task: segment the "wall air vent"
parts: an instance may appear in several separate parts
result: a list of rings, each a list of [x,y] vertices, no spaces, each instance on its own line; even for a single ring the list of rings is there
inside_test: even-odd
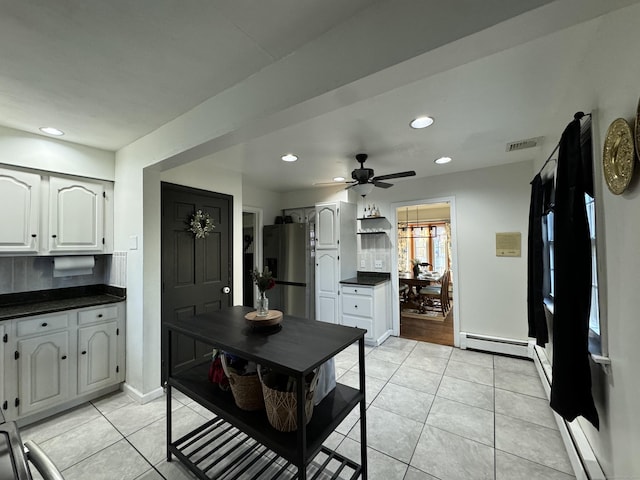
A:
[[[507,143],[506,148],[506,152],[509,152],[531,148],[538,146],[542,142],[543,137],[536,137],[534,138],[526,139],[513,142]]]

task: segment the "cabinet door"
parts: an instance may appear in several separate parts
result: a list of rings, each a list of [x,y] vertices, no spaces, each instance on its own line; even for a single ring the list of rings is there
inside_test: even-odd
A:
[[[82,394],[118,383],[118,355],[117,320],[100,324],[78,328],[78,394]]]
[[[0,169],[0,205],[4,206],[0,210],[0,253],[19,252],[38,252],[38,240],[40,200],[40,175],[4,169]]]
[[[104,188],[102,184],[65,178],[50,177],[49,212],[49,251],[103,251],[103,240]]]
[[[338,288],[339,284],[338,275],[338,256],[336,250],[321,251],[316,253],[316,276],[315,280],[316,286],[316,319],[331,323],[338,323]]]
[[[18,414],[21,416],[35,411],[54,406],[69,399],[70,395],[69,381],[72,370],[72,360],[69,353],[69,333],[65,331],[25,339],[18,342],[18,387],[19,409]]]
[[[339,233],[338,228],[338,209],[336,204],[321,204],[316,207],[316,249],[338,249],[338,244]]]
[[[6,375],[4,370],[10,365],[5,357],[4,341],[0,341],[0,358],[2,361],[2,365],[0,365],[0,407],[2,410],[6,421],[7,419],[7,411],[9,403],[6,396],[5,381]],[[3,338],[5,333],[5,325],[0,322],[0,338]]]

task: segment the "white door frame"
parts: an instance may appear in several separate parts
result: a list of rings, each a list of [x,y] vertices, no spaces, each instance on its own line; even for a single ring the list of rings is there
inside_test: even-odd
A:
[[[459,283],[458,278],[457,235],[455,196],[450,196],[391,203],[393,215],[392,232],[392,253],[391,257],[392,269],[391,279],[392,287],[392,305],[399,305],[399,289],[397,245],[398,231],[397,226],[398,222],[397,213],[397,208],[419,205],[425,205],[437,203],[449,203],[451,219],[450,218],[451,234],[451,267],[453,279],[453,314],[454,346],[458,347],[460,343],[459,336],[460,329],[459,312],[460,298],[458,290]],[[394,336],[400,336],[400,315],[399,308],[392,308],[392,330]]]
[[[254,266],[263,266],[263,210],[261,207],[243,206],[241,211],[244,213],[250,213],[254,214],[254,221],[253,225],[254,233]],[[256,306],[255,303],[258,296],[258,290],[256,285],[254,284],[253,290],[254,307]],[[261,270],[264,267],[260,267]],[[240,251],[242,251],[241,247]]]

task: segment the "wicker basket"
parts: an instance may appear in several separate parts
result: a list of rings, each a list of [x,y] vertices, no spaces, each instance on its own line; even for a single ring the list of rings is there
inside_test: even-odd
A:
[[[268,420],[272,427],[281,432],[289,432],[297,430],[297,400],[295,392],[285,392],[273,389],[267,386],[262,379],[260,372],[260,368],[257,368],[261,379],[265,408]],[[305,409],[306,423],[308,424],[312,417],[314,405],[314,391],[319,377],[316,371],[312,380],[307,385],[307,390],[305,396]]]
[[[225,355],[221,354],[221,360],[222,366],[225,373],[228,378],[231,389],[236,405],[241,409],[249,411],[261,410],[265,408],[264,400],[260,380],[257,374],[243,375],[238,375],[235,370],[227,366]]]

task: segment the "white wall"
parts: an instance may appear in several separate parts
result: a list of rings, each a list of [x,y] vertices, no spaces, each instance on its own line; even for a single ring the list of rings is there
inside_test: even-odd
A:
[[[4,164],[30,168],[52,172],[62,173],[113,181],[115,177],[115,153],[68,142],[57,139],[29,133],[0,126],[0,164]]]
[[[457,281],[460,330],[464,332],[527,340],[526,303],[526,240],[528,225],[529,186],[532,168],[530,161],[485,169],[426,178],[397,181],[394,187],[386,190],[376,189],[366,197],[365,204],[376,204],[382,214],[393,222],[394,214],[390,205],[395,202],[420,201],[445,197],[455,197],[457,236],[458,271],[453,273]],[[495,232],[522,232],[522,256],[513,258],[495,257]],[[396,239],[390,238],[392,253],[396,248]],[[363,211],[363,201],[358,203],[358,212]]]
[[[262,209],[263,219],[263,225],[269,225],[273,224],[276,216],[281,215],[281,200],[282,194],[263,189],[255,185],[243,182],[242,189],[243,194],[242,199],[243,207],[250,207]]]
[[[325,187],[317,187],[304,190],[291,191],[282,194],[282,208],[292,208],[312,206],[318,203],[340,201],[350,201],[355,202],[354,196],[349,197],[349,191],[345,190],[344,185],[335,187],[331,186]]]
[[[594,20],[596,35],[591,39],[592,53],[573,74],[575,87],[564,96],[563,104],[567,119],[558,127],[558,138],[575,110],[593,111],[594,151],[597,214],[598,260],[600,268],[601,320],[606,329],[609,356],[611,360],[611,374],[606,375],[599,366],[592,364],[593,393],[600,418],[600,432],[583,419],[579,421],[608,479],[640,479],[640,417],[637,410],[640,405],[640,377],[637,372],[640,361],[640,335],[638,281],[640,268],[640,191],[637,170],[630,189],[622,195],[616,196],[610,193],[601,173],[602,149],[609,124],[618,117],[626,118],[632,126],[636,115],[639,95],[640,62],[629,59],[637,57],[632,46],[640,45],[640,33],[637,27],[640,17],[640,5],[635,5]]]

